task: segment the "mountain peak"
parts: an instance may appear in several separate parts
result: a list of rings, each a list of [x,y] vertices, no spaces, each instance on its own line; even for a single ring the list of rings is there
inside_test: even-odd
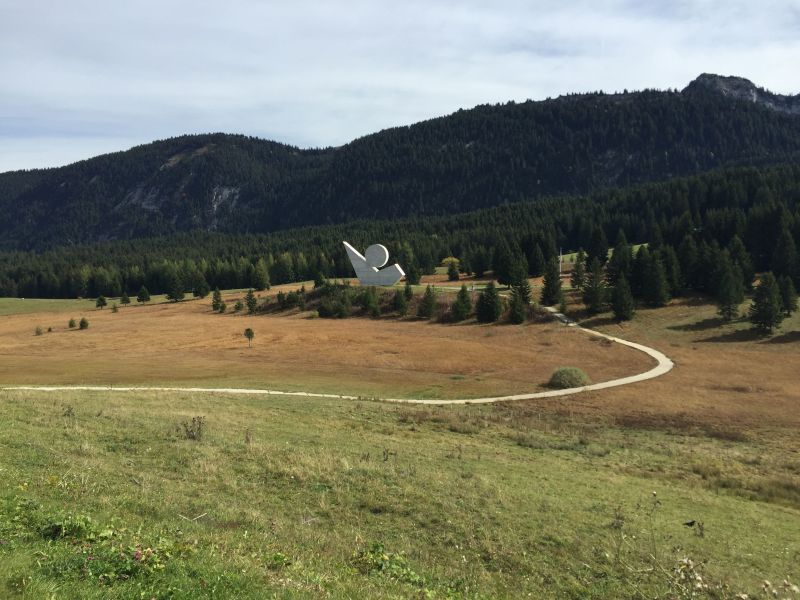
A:
[[[708,73],[703,73],[694,80],[681,93],[693,93],[701,91],[710,91],[728,97],[761,105],[769,109],[779,112],[796,115],[800,115],[800,94],[795,96],[775,94],[756,85],[746,78],[734,76],[725,76]]]

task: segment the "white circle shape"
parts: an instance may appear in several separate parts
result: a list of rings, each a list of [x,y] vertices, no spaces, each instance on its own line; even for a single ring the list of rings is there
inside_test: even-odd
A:
[[[375,244],[368,247],[365,252],[365,258],[368,266],[376,268],[381,268],[388,262],[389,254],[388,249],[384,246],[380,244]]]

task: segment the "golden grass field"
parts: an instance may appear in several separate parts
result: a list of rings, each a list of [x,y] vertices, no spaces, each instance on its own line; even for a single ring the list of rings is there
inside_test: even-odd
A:
[[[211,312],[210,299],[123,307],[115,314],[108,308],[0,316],[0,384],[172,384],[227,387],[258,387],[370,396],[448,398],[491,396],[533,391],[546,383],[554,368],[577,364],[596,382],[645,371],[652,366],[650,357],[620,345],[604,343],[555,323],[534,323],[524,326],[462,324],[446,325],[415,320],[353,318],[345,320],[311,319],[307,313],[249,315],[229,313],[220,315]],[[90,327],[85,331],[67,329],[69,317],[89,319]],[[256,332],[251,349],[242,333],[248,326]],[[225,295],[229,308],[242,293]],[[37,325],[46,331],[41,337],[33,334]],[[275,294],[284,286],[262,294]]]

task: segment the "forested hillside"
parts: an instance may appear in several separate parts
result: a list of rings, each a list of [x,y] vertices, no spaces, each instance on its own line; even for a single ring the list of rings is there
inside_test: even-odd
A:
[[[541,275],[546,261],[561,249],[574,250],[583,245],[590,255],[603,256],[622,231],[629,242],[649,242],[651,250],[663,253],[675,292],[684,286],[704,290],[724,248],[739,265],[744,279],[751,281],[754,270],[768,270],[794,278],[800,285],[800,263],[796,249],[800,243],[800,165],[763,168],[746,167],[720,170],[698,176],[599,192],[586,196],[559,197],[492,208],[451,216],[371,221],[290,230],[267,235],[241,235],[198,232],[141,240],[117,241],[48,251],[0,253],[0,296],[63,297],[133,294],[144,284],[153,293],[165,292],[177,284],[185,291],[217,286],[221,288],[262,287],[268,279],[274,283],[353,275],[340,241],[346,239],[360,247],[379,241],[389,246],[392,261],[399,261],[411,278],[431,269],[447,256],[460,257],[463,271],[481,273],[494,268],[496,274],[508,269],[508,261],[522,261],[530,275]]]
[[[407,127],[398,127],[365,137],[338,148],[306,150],[244,136],[213,134],[175,138],[49,170],[0,174],[0,248],[8,250],[53,248],[104,241],[168,236],[180,232],[264,233],[305,226],[346,223],[351,221],[446,215],[559,195],[589,194],[605,189],[699,173],[724,166],[772,164],[791,160],[800,154],[800,117],[777,109],[775,94],[762,103],[703,82],[685,90],[573,95],[545,101],[481,106]]]

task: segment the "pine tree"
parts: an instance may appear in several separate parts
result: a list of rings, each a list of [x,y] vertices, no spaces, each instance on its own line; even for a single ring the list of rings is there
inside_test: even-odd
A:
[[[447,272],[449,281],[458,281],[460,276],[458,268],[456,265],[455,261],[450,261],[448,265],[448,270]]]
[[[587,307],[589,314],[596,314],[603,311],[607,296],[607,291],[604,278],[602,266],[598,258],[596,257],[591,260],[589,273],[587,277],[583,292],[583,300]]]
[[[609,245],[605,234],[603,230],[600,226],[596,226],[592,232],[587,254],[587,260],[590,265],[592,259],[597,258],[600,262],[604,266],[608,259],[608,255]]]
[[[195,278],[195,283],[193,287],[193,293],[194,297],[201,298],[205,298],[210,292],[210,287],[205,277],[199,272]]]
[[[406,301],[410,302],[412,299],[414,294],[413,292],[413,288],[410,282],[406,281],[404,289],[404,296],[406,300]]]
[[[529,274],[533,277],[538,277],[543,274],[546,266],[546,261],[540,245],[537,243],[534,247],[529,262]]]
[[[544,283],[541,296],[541,304],[547,306],[558,305],[562,298],[561,282],[560,278],[558,260],[555,256],[548,261],[544,277]]]
[[[380,305],[377,290],[374,286],[370,286],[363,290],[362,303],[362,309],[371,317],[376,318],[380,316]]]
[[[527,306],[523,299],[520,287],[516,286],[511,289],[511,296],[509,304],[509,321],[514,324],[521,324],[525,322],[527,314]]]
[[[531,288],[530,283],[526,277],[516,285],[514,287],[518,292],[523,303],[526,308],[531,304],[532,300],[532,292]]]
[[[184,299],[184,291],[183,284],[175,266],[173,266],[166,274],[165,290],[167,299],[173,302],[178,302]]]
[[[254,337],[254,331],[250,328],[246,328],[244,331],[244,337],[246,337],[248,341],[248,347],[252,347],[252,341]]]
[[[624,273],[620,273],[613,291],[612,300],[612,308],[615,318],[620,321],[626,321],[632,319],[635,311],[635,305],[632,293],[629,285]]]
[[[102,310],[107,304],[107,300],[106,300],[105,296],[101,295],[96,299],[96,308],[98,308]]]
[[[258,291],[262,291],[270,288],[269,274],[266,262],[263,258],[259,258],[254,268],[251,284],[254,289]]]
[[[218,286],[213,290],[212,299],[212,310],[215,312],[219,311],[222,303],[222,298],[221,293]]]
[[[697,289],[697,270],[699,255],[697,246],[691,234],[686,234],[678,249],[678,256],[684,285],[690,288]]]
[[[643,297],[645,301],[649,306],[656,307],[665,306],[669,301],[669,287],[662,261],[657,254],[652,254],[648,261],[648,267],[644,275]]]
[[[251,314],[255,312],[257,308],[257,299],[255,296],[254,291],[251,287],[248,291],[245,297],[245,303],[247,307],[249,313]]]
[[[797,277],[798,265],[798,255],[795,242],[788,228],[784,227],[781,232],[776,243],[771,264],[771,268],[776,276],[781,276],[785,275],[793,278]]]
[[[791,278],[787,276],[783,276],[778,280],[781,297],[781,303],[782,309],[787,317],[797,310],[798,304],[798,295]]]
[[[121,297],[120,302],[122,305],[126,305],[130,304],[131,301],[129,295],[125,292],[124,291]]]
[[[502,307],[498,292],[493,282],[489,282],[485,288],[480,293],[476,306],[476,312],[477,320],[482,323],[488,323],[497,321],[501,315]]]
[[[771,333],[774,328],[778,327],[784,318],[784,314],[779,286],[772,272],[767,272],[761,278],[760,282],[754,291],[753,300],[749,313],[749,318],[754,327],[767,334]]]
[[[408,266],[406,273],[406,281],[412,285],[418,285],[420,281],[422,273],[416,261],[412,261]]]
[[[734,265],[738,266],[742,276],[743,290],[748,291],[752,288],[755,272],[752,259],[744,244],[738,236],[734,235],[728,247],[729,253]]]
[[[619,230],[615,246],[607,266],[607,275],[608,281],[613,287],[620,275],[625,275],[626,279],[630,278],[633,261],[632,248],[628,245],[626,237],[623,230]]]
[[[515,258],[508,244],[503,238],[496,246],[492,263],[493,274],[495,279],[502,285],[511,285],[512,270]]]
[[[408,300],[406,296],[402,290],[399,289],[395,291],[393,299],[392,308],[398,315],[403,316],[407,315],[408,309]]]
[[[144,304],[144,303],[149,302],[151,298],[148,290],[143,284],[137,295],[137,302]]]
[[[738,316],[739,305],[744,301],[744,291],[741,277],[738,267],[734,267],[727,253],[722,251],[716,272],[714,276],[716,289],[714,294],[718,305],[718,312],[725,322],[729,322]]]
[[[582,290],[586,282],[586,255],[582,248],[580,248],[577,254],[571,276],[571,287],[578,290]]]
[[[426,290],[418,305],[417,312],[418,317],[430,319],[434,314],[436,301],[434,289],[429,285],[427,285]]]
[[[646,280],[648,271],[651,265],[651,257],[647,246],[643,245],[639,247],[632,265],[631,273],[630,286],[634,297],[643,298]]]
[[[452,307],[452,315],[454,321],[462,321],[470,317],[472,309],[472,303],[470,295],[467,289],[467,286],[462,284],[461,288],[458,293]]]

